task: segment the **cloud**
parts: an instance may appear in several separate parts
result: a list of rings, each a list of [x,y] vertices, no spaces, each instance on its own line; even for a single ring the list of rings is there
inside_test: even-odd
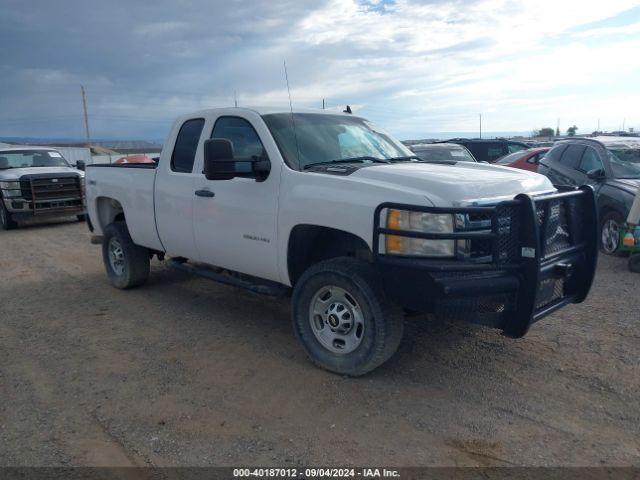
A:
[[[324,97],[329,106],[360,105],[359,112],[402,137],[418,136],[430,131],[463,131],[475,128],[479,111],[483,113],[488,130],[531,130],[534,126],[553,125],[558,117],[580,126],[601,117],[603,127],[618,128],[620,117],[627,117],[627,124],[640,126],[637,110],[619,99],[634,97],[640,72],[638,14],[637,1],[555,1],[473,0],[469,1],[377,0],[298,0],[258,2],[191,0],[159,0],[147,3],[118,0],[107,2],[71,0],[63,2],[4,0],[0,20],[0,45],[9,46],[1,51],[0,135],[82,135],[79,84],[85,84],[94,136],[162,137],[167,131],[173,117],[190,110],[232,104],[235,91],[241,105],[288,105],[282,62],[287,61],[294,107],[320,106]]]

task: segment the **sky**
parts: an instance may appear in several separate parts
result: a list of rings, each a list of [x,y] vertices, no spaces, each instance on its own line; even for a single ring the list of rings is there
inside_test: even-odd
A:
[[[91,137],[106,139],[164,139],[175,116],[202,108],[234,106],[289,106],[283,64],[286,60],[293,107],[322,107],[323,98],[327,108],[342,110],[346,105],[402,139],[423,138],[434,132],[477,132],[481,113],[484,132],[530,132],[536,128],[578,125],[578,133],[591,133],[600,124],[602,131],[640,126],[640,0],[526,0],[271,0],[267,1],[172,0],[134,1],[126,0],[1,0],[0,5],[0,136],[84,138],[80,85],[86,89]]]

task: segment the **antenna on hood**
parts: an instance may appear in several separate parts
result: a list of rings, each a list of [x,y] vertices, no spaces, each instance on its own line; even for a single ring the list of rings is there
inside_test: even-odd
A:
[[[296,147],[298,168],[300,168],[300,151],[297,136],[294,113],[293,114],[292,102],[289,83],[286,63],[286,59],[283,63],[284,67],[285,78],[287,87],[289,101],[290,107],[292,128],[293,130]]]

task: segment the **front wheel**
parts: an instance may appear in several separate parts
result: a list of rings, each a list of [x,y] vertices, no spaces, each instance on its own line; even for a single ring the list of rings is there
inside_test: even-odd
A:
[[[0,228],[3,230],[9,230],[13,229],[17,227],[17,223],[12,219],[10,214],[7,210],[1,197],[0,200]]]
[[[319,263],[308,269],[296,283],[293,294],[293,322],[295,333],[312,361],[321,367],[333,372],[354,376],[366,374],[388,360],[398,348],[403,334],[404,319],[402,310],[386,299],[378,274],[370,264],[350,258],[338,258]]]
[[[148,249],[134,244],[124,222],[115,222],[107,226],[104,230],[102,245],[103,259],[107,273],[112,284],[117,288],[124,289],[135,287],[141,285],[147,280],[150,270],[150,254]]]
[[[604,214],[601,219],[600,238],[600,248],[603,253],[610,255],[621,256],[620,247],[620,232],[624,222],[624,220],[618,212],[611,211]]]

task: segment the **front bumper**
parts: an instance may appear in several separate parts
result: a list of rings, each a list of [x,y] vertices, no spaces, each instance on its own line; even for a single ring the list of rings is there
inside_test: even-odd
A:
[[[432,312],[501,329],[509,336],[518,337],[524,336],[532,324],[567,304],[582,302],[587,296],[595,273],[598,250],[598,225],[594,193],[592,187],[586,186],[581,188],[538,197],[519,195],[513,200],[489,207],[423,207],[386,203],[376,209],[374,229],[374,260],[382,274],[386,291],[395,302],[414,310]],[[380,226],[382,211],[389,208],[466,216],[484,216],[490,220],[490,231],[474,231],[464,230],[446,234],[430,234],[386,229]],[[413,257],[402,257],[380,253],[384,235],[410,236],[427,239],[442,239],[483,243],[489,257],[472,259],[438,260]]]
[[[30,199],[18,198],[7,198],[0,200],[3,201],[6,208],[9,213],[14,220],[24,220],[36,216],[40,217],[49,216],[59,216],[84,214],[85,210],[84,199],[70,198],[54,199],[34,202]]]

